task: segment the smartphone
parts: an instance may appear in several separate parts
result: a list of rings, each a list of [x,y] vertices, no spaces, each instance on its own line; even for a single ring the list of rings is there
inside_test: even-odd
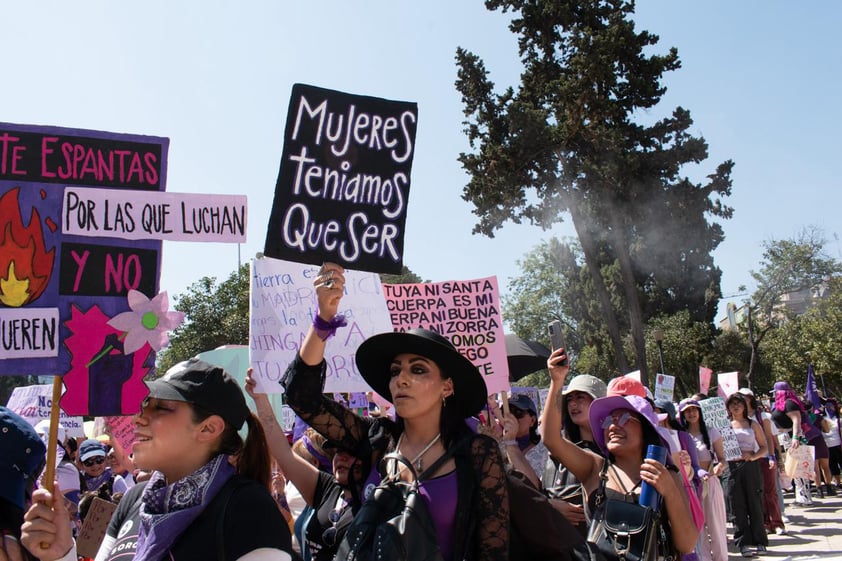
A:
[[[561,327],[561,321],[555,320],[548,324],[548,331],[550,338],[553,351],[554,350],[565,347]],[[568,359],[565,359],[560,365],[565,366],[568,364]]]

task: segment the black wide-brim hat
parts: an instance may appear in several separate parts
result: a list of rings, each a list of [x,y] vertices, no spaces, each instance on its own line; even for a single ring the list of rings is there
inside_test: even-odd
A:
[[[359,372],[372,389],[390,402],[393,401],[389,387],[391,363],[397,355],[405,353],[416,354],[434,361],[441,370],[444,377],[453,379],[453,393],[446,401],[446,407],[457,408],[463,418],[473,417],[485,406],[488,394],[485,382],[478,369],[465,357],[444,337],[433,331],[417,328],[402,332],[383,333],[371,337],[363,342],[357,350],[355,359]]]

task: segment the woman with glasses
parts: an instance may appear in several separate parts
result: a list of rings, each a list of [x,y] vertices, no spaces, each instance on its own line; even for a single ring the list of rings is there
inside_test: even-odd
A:
[[[464,420],[479,414],[488,396],[484,379],[476,367],[439,334],[423,329],[378,334],[367,339],[358,348],[355,359],[359,372],[372,389],[394,405],[396,421],[386,417],[362,418],[343,405],[322,396],[327,369],[324,357],[326,342],[346,321],[337,314],[344,289],[344,270],[336,264],[325,264],[314,281],[318,303],[318,311],[299,351],[282,379],[289,405],[307,424],[363,461],[363,474],[379,464],[386,452],[397,452],[409,460],[419,474],[431,466],[437,469],[418,485],[430,512],[443,559],[449,561],[468,559],[479,561],[506,560],[509,548],[509,507],[507,481],[499,447],[493,439],[473,432]],[[411,472],[407,469],[389,474],[411,481]],[[443,457],[445,461],[436,467],[436,461]]]
[[[555,349],[549,358],[547,364],[551,379],[547,402],[542,413],[542,425],[545,442],[552,455],[560,460],[582,484],[589,510],[593,514],[601,512],[608,500],[638,503],[641,487],[644,482],[656,489],[663,501],[661,523],[669,530],[670,542],[658,545],[663,550],[685,554],[693,553],[699,535],[691,515],[683,481],[667,456],[667,465],[656,460],[646,458],[647,445],[669,446],[658,430],[658,419],[649,402],[638,395],[614,395],[597,399],[590,404],[589,417],[593,438],[602,455],[581,448],[561,434],[561,411],[558,402],[569,369],[565,349]]]
[[[150,394],[134,419],[135,429],[133,447],[134,460],[138,467],[154,471],[149,481],[135,485],[123,498],[114,513],[95,561],[155,561],[162,560],[289,561],[291,548],[289,530],[269,491],[269,452],[260,423],[248,408],[242,391],[235,380],[224,370],[196,359],[175,365],[163,377],[148,383]],[[22,528],[22,543],[42,561],[76,560],[75,545],[65,524],[59,522],[68,515],[63,500],[55,500],[50,492],[44,489],[36,492]],[[248,435],[244,442],[238,431],[248,424]],[[83,461],[100,457],[82,452]]]
[[[93,492],[99,490],[102,485],[108,485],[110,489],[109,494],[118,493],[123,493],[128,490],[128,486],[122,478],[117,481],[108,461],[107,457],[108,449],[104,444],[94,439],[88,439],[81,444],[79,450],[79,460],[82,467],[83,481],[85,485],[84,491]]]
[[[294,484],[304,500],[312,509],[306,516],[300,537],[300,552],[304,561],[331,561],[348,525],[361,504],[362,487],[363,483],[362,462],[345,449],[337,449],[331,460],[331,472],[323,471],[293,451],[278,421],[267,394],[255,392],[256,383],[249,368],[246,380],[246,390],[256,404],[258,417],[264,428],[271,453],[286,478]],[[329,448],[331,443],[326,441],[322,448]]]

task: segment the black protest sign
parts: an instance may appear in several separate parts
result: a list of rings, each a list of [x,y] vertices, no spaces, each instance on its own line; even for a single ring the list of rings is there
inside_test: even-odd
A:
[[[403,239],[417,124],[417,104],[349,94],[296,83],[293,88],[286,124],[284,147],[264,251],[267,256],[292,261],[314,264],[332,261],[353,269],[376,272],[400,273],[403,262]]]

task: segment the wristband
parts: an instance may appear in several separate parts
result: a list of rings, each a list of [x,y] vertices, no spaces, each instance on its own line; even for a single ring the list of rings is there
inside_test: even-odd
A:
[[[505,440],[501,442],[506,446],[518,446],[518,444],[517,440],[513,439],[509,440]]]
[[[323,341],[325,341],[336,333],[338,327],[343,327],[347,325],[347,322],[344,315],[340,314],[335,315],[329,322],[321,318],[317,312],[314,316],[313,321],[314,330],[317,336]]]

